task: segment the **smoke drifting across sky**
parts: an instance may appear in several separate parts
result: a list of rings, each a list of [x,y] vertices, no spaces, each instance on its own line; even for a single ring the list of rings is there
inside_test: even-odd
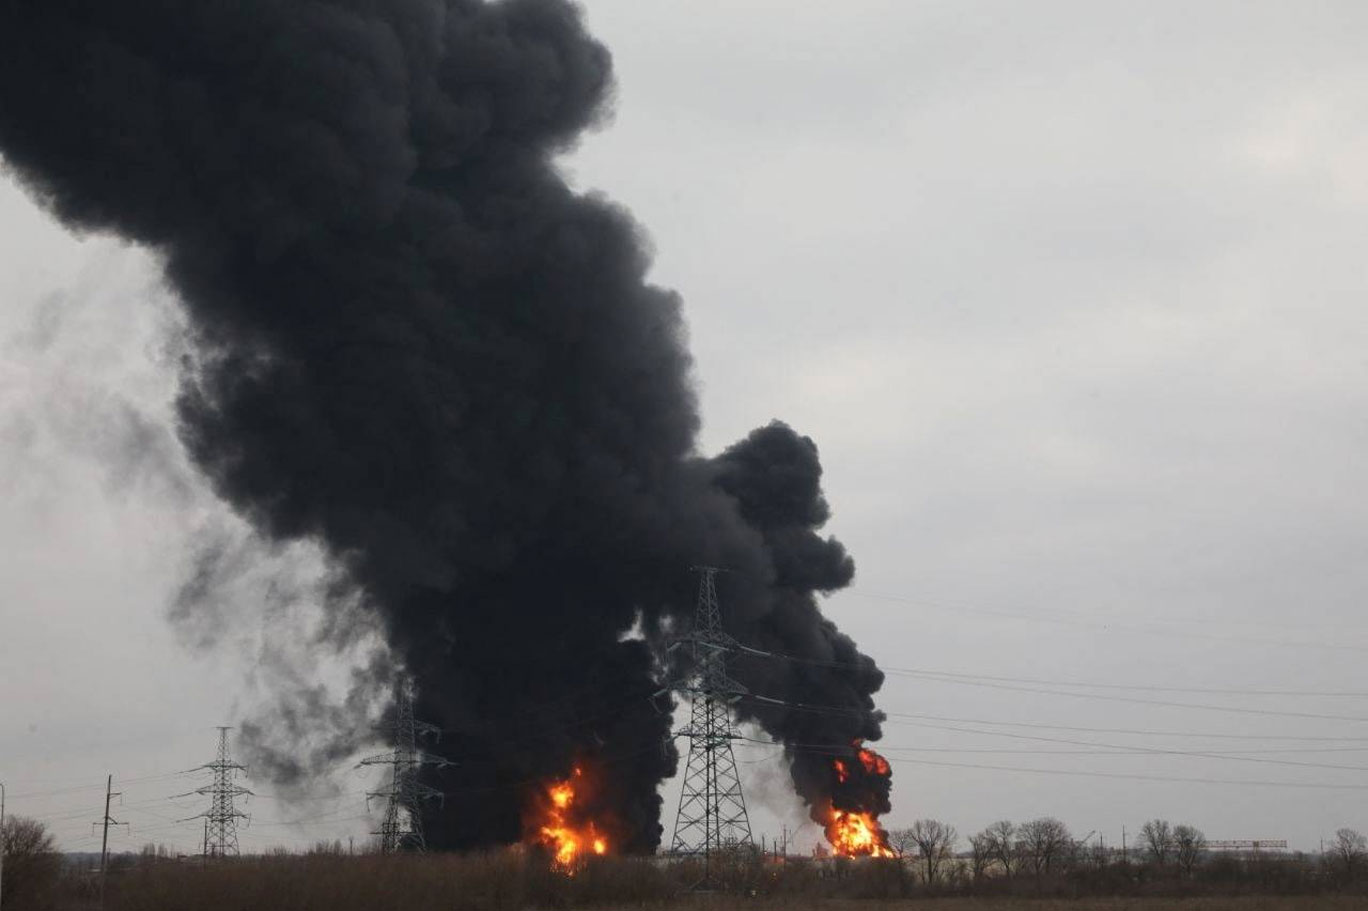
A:
[[[563,774],[581,757],[612,766],[602,808],[623,848],[649,850],[660,840],[658,785],[676,766],[667,717],[653,707],[662,636],[693,611],[692,563],[731,568],[721,587],[731,633],[754,646],[824,663],[743,661],[734,674],[757,694],[848,709],[831,715],[756,706],[754,720],[789,744],[842,743],[879,737],[879,671],[820,613],[813,594],[848,584],[854,567],[841,544],[818,533],[828,517],[815,445],[779,422],[766,426],[712,460],[696,454],[698,419],[678,298],[645,282],[648,258],[631,217],[605,200],[573,194],[556,171],[555,157],[602,117],[613,86],[609,53],[585,33],[577,7],[561,1],[380,0],[208,3],[10,2],[0,5],[0,152],[32,193],[73,229],[118,233],[157,251],[190,319],[191,341],[177,402],[182,442],[215,489],[267,539],[319,541],[335,562],[346,619],[359,601],[419,690],[418,714],[448,731],[443,748],[462,764],[435,782],[447,793],[445,810],[427,821],[430,844],[457,847],[517,840],[527,781]],[[831,787],[827,756],[794,751],[794,784],[815,805]],[[262,757],[269,756],[271,729],[258,727]]]

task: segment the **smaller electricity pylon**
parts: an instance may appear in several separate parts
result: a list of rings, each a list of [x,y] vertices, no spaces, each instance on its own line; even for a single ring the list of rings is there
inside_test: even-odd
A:
[[[712,859],[724,850],[754,845],[732,743],[736,738],[730,714],[731,705],[747,691],[726,673],[726,655],[736,644],[733,638],[723,631],[715,578],[718,570],[712,567],[699,567],[700,581],[694,628],[671,648],[687,645],[692,649],[693,667],[690,677],[681,688],[691,699],[691,721],[676,736],[688,737],[690,745],[671,848],[675,854],[702,856],[704,863],[703,887],[712,886]]]
[[[445,759],[424,752],[418,748],[419,737],[439,735],[439,727],[414,720],[412,684],[402,677],[395,685],[393,717],[389,732],[392,751],[362,760],[360,766],[389,765],[390,770],[386,787],[368,794],[367,800],[381,798],[385,799],[385,809],[380,828],[371,834],[379,836],[381,853],[392,854],[404,851],[421,852],[426,850],[421,818],[421,805],[424,800],[441,799],[442,793],[419,782],[419,769],[424,765],[443,767],[452,764]]]
[[[229,727],[219,727],[219,740],[216,760],[190,771],[208,770],[214,774],[210,784],[180,796],[200,795],[212,798],[210,808],[205,812],[181,821],[205,818],[205,830],[203,851],[206,859],[238,856],[237,820],[250,820],[247,815],[236,808],[236,798],[253,795],[251,791],[235,783],[234,779],[239,772],[245,773],[247,768],[230,757],[228,738]]]

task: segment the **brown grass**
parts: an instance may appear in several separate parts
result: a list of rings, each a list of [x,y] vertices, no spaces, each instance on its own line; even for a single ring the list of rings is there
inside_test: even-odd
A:
[[[729,897],[718,897],[710,901],[696,899],[688,904],[679,903],[681,909],[692,905],[707,911],[728,911],[741,905],[753,911],[902,911],[1363,911],[1368,908],[1368,898],[1355,896],[1240,896],[1236,897],[1162,898],[1112,898],[1032,899],[1021,897],[993,898],[916,898],[882,901],[859,901],[835,899],[778,902],[768,899],[743,903]]]
[[[194,862],[141,864],[111,880],[108,911],[354,911],[397,908],[413,911],[518,911],[525,908],[605,907],[610,904],[660,904],[678,891],[658,866],[628,861],[599,862],[569,877],[551,871],[516,852],[507,851],[480,855],[376,856],[344,857],[325,855],[254,858],[203,865]]]
[[[735,907],[756,911],[1042,911],[1355,911],[1368,911],[1368,898],[1344,895],[1243,895],[1238,897],[1033,899],[1024,897],[902,898],[914,892],[897,864],[868,865],[839,872],[795,863],[780,871],[747,863],[720,870],[729,891],[706,896],[689,893],[701,871],[696,867],[637,859],[598,859],[571,878],[549,870],[539,859],[512,850],[481,855],[438,855],[397,857],[317,855],[256,858],[202,865],[196,862],[147,861],[111,877],[107,911],[383,911],[506,911],[580,909],[587,911],[729,911]]]

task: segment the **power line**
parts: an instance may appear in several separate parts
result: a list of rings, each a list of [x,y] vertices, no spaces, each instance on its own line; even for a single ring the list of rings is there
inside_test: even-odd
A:
[[[958,675],[953,679],[944,679],[940,682],[985,688],[1075,698],[1239,714],[1353,722],[1368,722],[1368,717],[1274,710],[1169,701],[1090,693],[1080,693],[998,683],[982,678],[973,678],[969,675]],[[751,656],[793,661],[837,668],[854,668],[859,666],[850,663],[798,657],[738,644],[735,650]],[[901,670],[906,674],[926,679],[947,678],[951,675],[934,675],[912,670]]]
[[[939,767],[1028,773],[1061,776],[1078,776],[1111,779],[1238,786],[1275,787],[1298,789],[1341,790],[1357,791],[1368,790],[1368,785],[1294,782],[1280,781],[1151,775],[1087,771],[1068,769],[1051,769],[916,759],[900,757],[898,763]],[[849,750],[849,746],[788,744],[787,749],[825,755],[836,755],[838,751]],[[774,742],[747,738],[756,743],[769,744]]]
[[[439,792],[442,797],[455,797],[472,794],[480,794],[520,789],[530,784],[545,782],[545,776],[531,776],[511,781],[507,781],[492,785],[471,786],[460,788],[445,788]],[[664,748],[664,742],[653,742],[636,749],[608,754],[595,754],[594,761],[599,764],[610,765],[629,760],[650,752],[658,752]],[[682,734],[673,734],[670,738],[685,736]]]
[[[889,675],[903,676],[981,680],[993,682],[1019,683],[1107,690],[1202,694],[1250,697],[1368,698],[1368,691],[1273,690],[1268,689],[1189,687],[1092,682],[1026,677],[1017,677],[971,674],[925,669],[880,666],[880,670]],[[804,659],[787,655],[774,655],[787,660],[813,663],[813,659]],[[835,666],[835,662],[821,662],[828,666]]]
[[[10,796],[9,800],[26,799],[40,797],[57,796],[94,790],[98,790],[98,785],[84,785],[43,791],[31,791]],[[192,773],[185,771],[123,779],[121,777],[121,786],[126,787],[131,784],[162,780],[183,776]]]
[[[1300,789],[1353,791],[1368,791],[1368,785],[1317,783],[1165,776],[1035,768],[900,758],[898,762],[927,766],[1013,772],[1062,776],[1078,776],[1100,778],[1180,783],[1211,784],[1215,785],[1269,787]]]
[[[1224,755],[1192,750],[1165,750],[1161,748],[1134,747],[1128,744],[1107,744],[1094,741],[1061,739],[1057,737],[1045,737],[1025,735],[1016,735],[998,730],[977,730],[969,728],[954,728],[920,722],[910,722],[922,728],[943,729],[958,733],[974,733],[978,735],[1004,737],[1016,740],[1037,740],[1043,743],[1060,743],[1090,747],[1116,748],[1116,750],[1135,750],[1155,755],[1191,756],[1204,759],[1229,759],[1234,762],[1253,762],[1284,766],[1301,766],[1310,769],[1331,769],[1347,771],[1368,771],[1368,766],[1345,766],[1328,763],[1296,762],[1289,759],[1262,759],[1245,756]],[[797,710],[820,714],[848,715],[853,711],[834,706],[819,706],[752,694],[744,698]]]
[[[1180,635],[1185,639],[1197,639],[1259,645],[1283,648],[1291,647],[1343,651],[1368,651],[1368,645],[1357,645],[1345,643],[1331,643],[1210,634],[1192,631],[1188,621],[1165,621],[1171,625],[1184,627],[1178,632],[1085,617],[1053,616],[950,604],[855,588],[843,592],[858,597],[909,604],[947,612],[977,614],[1025,621],[1096,629],[1107,632],[1118,631],[1166,638]]]
[[[1152,755],[1173,755],[1275,765],[1349,771],[1368,771],[1368,767],[1272,759],[1211,753],[1200,751],[1138,747],[1130,745],[1120,745],[1077,740],[948,726],[919,722],[917,726],[956,732],[1025,740],[1102,748],[1106,749],[1133,750]],[[742,698],[804,711],[842,715],[849,714],[850,710],[792,702],[762,695],[746,694]]]
[[[1322,736],[1259,734],[1235,734],[1226,732],[1182,731],[1052,724],[1036,722],[1008,721],[958,717],[919,713],[892,713],[894,717],[886,723],[916,724],[914,721],[905,721],[899,719],[915,719],[1033,729],[1057,730],[1142,736],[1253,741],[1358,743],[1368,743],[1368,736]]]
[[[939,682],[982,688],[1101,701],[1236,714],[1362,723],[1368,722],[1368,717],[1294,711],[1263,709],[1150,699],[1093,693],[1082,693],[963,679],[946,679],[940,678]],[[923,676],[924,681],[939,679]]]
[[[60,821],[77,819],[84,816],[88,813],[88,809],[80,809],[59,814],[43,816],[44,821]],[[170,798],[161,797],[132,803],[121,803],[120,808],[126,810],[161,804]],[[115,792],[114,796],[121,796],[121,792]]]
[[[329,800],[339,800],[347,796],[368,794],[367,790],[348,791],[331,794],[317,795],[309,797],[289,797],[282,795],[260,794],[253,794],[257,800],[272,800],[292,804],[315,802]]]
[[[1048,755],[1132,756],[1144,754],[1149,751],[1132,747],[1113,749],[1065,750],[942,747],[892,747],[881,744],[879,750],[885,753],[934,753],[979,754]],[[1208,755],[1221,757],[1232,756],[1281,754],[1320,754],[1332,752],[1368,752],[1368,747],[1352,748],[1327,748],[1207,751]]]
[[[510,730],[501,724],[496,730],[501,742],[520,743],[534,743],[543,739],[548,731],[568,733],[590,726],[606,718],[620,718],[623,708],[643,702],[641,695],[631,695],[617,700],[595,701],[593,707],[598,710],[590,714],[581,714],[573,719],[565,719],[564,715],[570,713],[568,709],[551,711],[540,721],[533,716],[520,719],[520,724]],[[471,728],[440,728],[440,732],[471,735]],[[520,737],[517,731],[521,728],[527,731],[526,736]],[[614,687],[614,695],[621,695],[621,687]]]
[[[926,727],[954,732],[975,734],[1013,739],[1130,751],[1151,755],[1167,755],[1272,765],[1345,771],[1368,771],[1368,767],[1325,763],[1270,759],[1229,753],[1170,749],[1157,747],[1151,748],[1047,737],[1036,735],[1016,734],[959,727],[925,724]]]
[[[957,679],[971,679],[995,682],[1021,683],[1096,689],[1155,692],[1185,693],[1255,697],[1368,698],[1368,691],[1264,690],[1258,689],[1185,687],[1150,685],[1124,684],[1045,679],[1039,678],[964,674],[942,671],[887,667],[880,666],[880,670],[889,674],[922,677],[943,677]],[[787,656],[783,656],[789,660],[802,660]]]
[[[344,813],[351,813],[357,810],[368,808],[368,801],[355,801],[345,807],[339,806],[325,812],[288,820],[281,820],[260,824],[255,828],[290,826],[300,825],[311,822],[315,822],[334,817]],[[360,816],[348,818],[371,818],[367,813]]]
[[[879,742],[879,752],[891,756],[906,753],[920,754],[933,753],[962,755],[969,754],[1071,756],[1128,757],[1149,754],[1149,750],[1132,747],[1110,749],[1106,748],[1088,749],[1056,749],[948,747],[911,747],[891,745]],[[1334,752],[1368,752],[1368,747],[1351,748],[1325,748],[1207,751],[1208,755],[1215,757],[1280,754],[1320,754]],[[766,756],[771,757],[783,753],[783,743],[774,742],[775,750],[767,751]],[[942,730],[959,730],[951,728],[938,728]],[[741,760],[749,763],[760,760]],[[982,732],[990,735],[997,732]]]

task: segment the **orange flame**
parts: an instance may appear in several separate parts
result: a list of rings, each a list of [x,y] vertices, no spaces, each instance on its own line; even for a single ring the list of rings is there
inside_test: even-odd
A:
[[[825,833],[835,855],[851,857],[860,856],[891,858],[896,855],[888,845],[886,834],[872,813],[856,813],[833,809],[825,828]]]
[[[891,767],[885,758],[871,750],[859,746],[857,755],[863,767],[868,774],[886,777],[891,774]]]
[[[849,777],[849,771],[845,761],[838,759],[834,759],[833,764],[837,777],[838,783],[845,783]]]
[[[578,822],[573,818],[577,793],[577,782],[583,778],[583,770],[577,766],[571,778],[553,782],[545,787],[546,802],[539,809],[540,818],[534,823],[533,840],[551,851],[554,867],[572,875],[583,862],[589,852],[598,855],[607,854],[609,847],[608,839],[597,828],[593,820]]]

